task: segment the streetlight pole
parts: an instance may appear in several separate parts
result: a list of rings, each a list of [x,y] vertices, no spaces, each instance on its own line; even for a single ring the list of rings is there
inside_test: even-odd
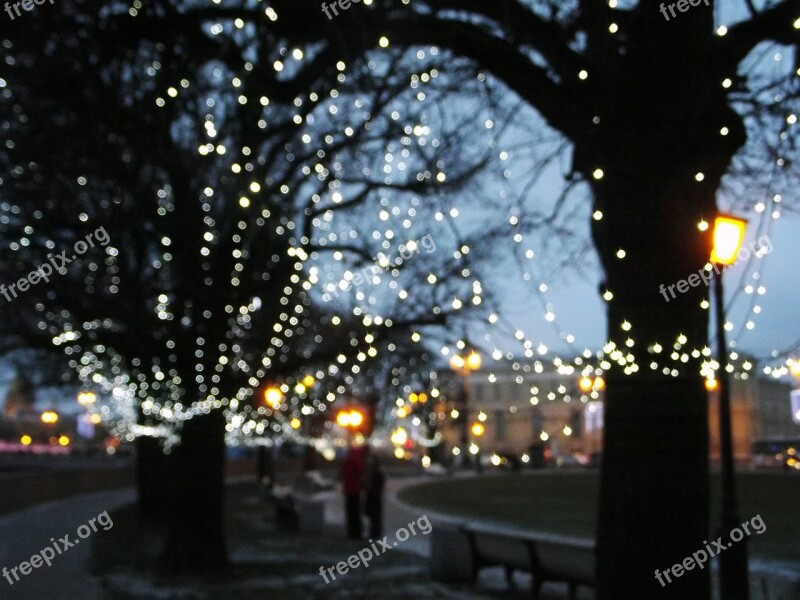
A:
[[[461,439],[463,460],[465,464],[469,461],[470,431],[469,413],[468,409],[470,392],[468,379],[470,372],[478,370],[481,365],[481,357],[474,349],[465,356],[461,356],[455,353],[451,358],[450,363],[451,368],[459,374],[461,378],[461,399],[462,414],[460,414],[462,421]],[[476,455],[476,468],[480,471],[479,455]]]
[[[715,313],[717,345],[717,360],[719,364],[718,387],[722,490],[721,530],[718,535],[728,542],[726,549],[719,557],[720,596],[726,600],[749,600],[747,537],[737,541],[731,539],[730,532],[741,523],[738,513],[736,494],[731,418],[730,393],[725,325],[724,302],[722,276],[722,265],[733,263],[743,236],[744,222],[728,217],[718,217],[715,227],[715,249],[712,255],[712,261],[716,266],[714,279]],[[730,239],[723,239],[733,234],[725,231],[725,222],[729,223],[734,220],[738,222],[738,242],[733,244]],[[717,247],[727,243],[734,248],[728,248],[728,255]]]

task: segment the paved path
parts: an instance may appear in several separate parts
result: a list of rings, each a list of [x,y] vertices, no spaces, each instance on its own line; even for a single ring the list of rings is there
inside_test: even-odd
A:
[[[46,547],[52,545],[51,538],[59,539],[66,535],[77,544],[53,559],[50,568],[45,564],[24,576],[20,573],[20,582],[15,582],[13,575],[9,574],[14,584],[10,585],[5,577],[0,576],[0,599],[8,600],[100,600],[102,596],[98,582],[87,573],[91,536],[103,535],[103,529],[98,524],[98,531],[82,541],[77,534],[78,528],[105,511],[110,512],[121,505],[133,501],[135,492],[131,489],[87,493],[85,494],[42,504],[0,517],[0,568],[11,569]]]
[[[397,478],[387,480],[385,492],[384,517],[384,534],[391,540],[395,539],[395,532],[402,527],[406,527],[412,521],[416,521],[425,514],[423,510],[419,510],[399,504],[396,500],[396,494],[405,487],[431,480],[429,477],[414,477],[412,478]],[[337,492],[326,493],[325,519],[329,524],[344,526],[344,505],[342,493]],[[409,537],[401,546],[404,551],[411,552],[427,558],[430,553],[430,543],[429,536],[418,534]],[[365,534],[367,530],[365,526]]]
[[[415,521],[426,514],[424,509],[418,509],[397,500],[397,494],[404,488],[436,479],[429,476],[388,478],[385,493],[384,518],[384,534],[389,536],[389,540],[395,539],[395,533],[399,528],[407,526],[411,521]],[[484,598],[486,593],[498,598],[530,598],[531,575],[520,573],[515,573],[516,590],[509,590],[502,567],[482,569],[479,578],[479,582],[474,590],[461,592],[458,596],[464,598]],[[326,504],[325,511],[325,522],[342,527],[344,521],[344,510],[342,493],[337,492],[325,493]],[[409,537],[407,541],[398,544],[397,548],[426,558],[430,557],[430,536],[417,534]],[[566,584],[547,582],[542,589],[542,600],[559,600],[567,598]],[[582,600],[593,598],[593,594],[588,588],[580,586],[577,597]],[[435,521],[431,516],[430,521]]]

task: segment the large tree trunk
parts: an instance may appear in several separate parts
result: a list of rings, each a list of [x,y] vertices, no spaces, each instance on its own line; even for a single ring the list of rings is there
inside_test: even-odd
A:
[[[637,370],[626,375],[617,363],[608,374],[597,543],[598,600],[634,600],[666,598],[701,600],[710,598],[710,567],[695,567],[679,576],[656,577],[702,548],[709,535],[708,399],[699,370],[708,341],[708,310],[700,306],[711,290],[697,273],[710,260],[711,230],[700,232],[697,225],[702,219],[711,224],[716,213],[716,191],[733,155],[746,139],[741,120],[727,105],[707,40],[712,26],[710,12],[697,13],[669,26],[634,33],[624,75],[636,83],[636,90],[610,88],[596,132],[576,143],[576,167],[591,178],[593,168],[602,167],[603,177],[591,180],[596,207],[604,216],[591,224],[612,299],[608,303],[608,336],[624,358],[633,356]],[[696,286],[682,292],[673,286],[691,276]]]
[[[172,497],[172,488],[167,484],[170,480],[169,471],[169,457],[164,454],[161,443],[157,438],[142,436],[135,441],[135,470],[139,512],[144,518],[154,522],[164,522],[168,518],[169,508]]]
[[[626,258],[606,257],[606,285],[615,297],[608,303],[609,335],[624,360],[630,353],[638,370],[627,375],[618,363],[608,372],[598,538],[598,562],[599,598],[611,600],[669,598],[690,598],[700,600],[709,596],[709,568],[692,570],[662,587],[655,575],[656,569],[664,571],[702,547],[709,530],[708,435],[707,396],[699,371],[700,359],[692,357],[692,349],[700,350],[706,345],[708,312],[699,306],[709,289],[702,285],[665,300],[659,289],[695,274],[706,262],[708,248],[696,225],[699,220],[697,190],[663,181],[664,172],[631,174],[606,183],[604,192],[613,194],[613,205],[604,209],[610,224],[604,233],[616,241],[614,246],[626,250]],[[688,363],[670,358],[672,351],[688,355]],[[673,201],[694,198],[693,207]],[[676,347],[680,334],[689,340],[681,347]],[[713,207],[713,194],[701,204]],[[677,376],[663,373],[665,368],[677,370]]]
[[[696,164],[712,165],[708,156],[684,156],[678,164],[660,155],[663,145],[638,138],[635,152],[617,154],[601,183],[595,184],[596,204],[605,217],[594,225],[594,232],[605,268],[607,289],[614,294],[608,305],[608,335],[621,353],[616,357],[637,370],[626,375],[618,363],[608,373],[597,554],[598,598],[604,600],[675,598],[699,600],[709,597],[709,567],[687,571],[680,577],[656,578],[656,570],[664,572],[702,548],[709,534],[709,496],[707,396],[699,370],[708,336],[708,312],[700,303],[709,296],[709,287],[698,274],[709,258],[710,233],[701,233],[696,226],[702,217],[713,223],[716,187],[723,168],[717,164],[705,174],[712,180],[701,184],[695,178]],[[695,286],[682,293],[673,285],[692,275]]]
[[[180,444],[170,456],[170,486],[174,492],[170,504],[168,537],[160,567],[166,574],[219,572],[228,566],[224,526],[224,511],[225,421],[222,412],[218,410],[206,415],[194,417],[183,425]]]

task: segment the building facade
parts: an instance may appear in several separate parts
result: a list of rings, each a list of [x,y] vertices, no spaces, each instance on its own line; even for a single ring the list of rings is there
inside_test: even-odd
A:
[[[466,396],[467,417],[466,421],[469,443],[478,446],[481,454],[522,455],[529,452],[533,446],[544,446],[552,458],[584,459],[602,451],[604,383],[601,378],[583,378],[577,373],[564,373],[539,365],[537,369],[490,368],[473,372],[460,381]],[[746,379],[731,377],[731,401],[733,444],[737,460],[747,461],[751,459],[754,443],[767,440],[800,438],[800,424],[794,421],[790,401],[791,385],[772,379],[751,376]],[[713,460],[719,457],[718,393],[709,391],[709,427],[710,455]],[[460,419],[449,420],[441,430],[443,442],[450,448],[463,446],[464,418],[460,414]],[[482,426],[472,429],[477,422]]]

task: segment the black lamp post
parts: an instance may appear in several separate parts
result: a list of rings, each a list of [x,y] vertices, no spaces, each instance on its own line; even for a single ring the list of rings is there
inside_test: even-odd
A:
[[[711,260],[715,267],[714,285],[717,349],[717,361],[719,365],[718,388],[722,490],[722,514],[719,534],[726,548],[719,556],[720,596],[726,600],[749,600],[747,539],[743,538],[737,542],[731,539],[730,532],[743,522],[739,519],[735,487],[735,475],[732,436],[730,394],[725,327],[724,300],[721,267],[734,262],[743,238],[745,221],[730,216],[718,216],[715,221],[714,236],[714,247]]]

